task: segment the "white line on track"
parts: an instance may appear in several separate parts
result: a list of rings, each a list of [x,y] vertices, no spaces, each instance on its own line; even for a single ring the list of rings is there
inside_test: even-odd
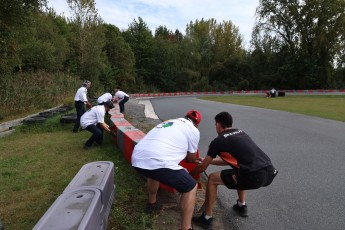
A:
[[[148,118],[155,119],[159,119],[157,115],[155,113],[152,105],[150,101],[151,100],[141,100],[140,99],[139,104],[144,104],[145,106],[145,111],[144,109],[145,115]]]

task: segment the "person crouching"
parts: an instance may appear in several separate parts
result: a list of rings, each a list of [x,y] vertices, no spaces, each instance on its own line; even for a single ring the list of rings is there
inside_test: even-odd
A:
[[[92,147],[93,143],[95,143],[99,145],[102,144],[103,140],[103,130],[104,130],[110,133],[112,132],[108,125],[105,123],[104,118],[106,113],[113,108],[114,108],[113,103],[111,100],[104,102],[103,105],[98,105],[93,107],[82,115],[80,122],[82,128],[87,130],[93,134],[86,142],[84,145],[84,148],[87,149]]]

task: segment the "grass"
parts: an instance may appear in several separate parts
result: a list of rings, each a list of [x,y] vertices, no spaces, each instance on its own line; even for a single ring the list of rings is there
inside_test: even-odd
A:
[[[79,170],[84,164],[95,161],[110,161],[114,162],[115,180],[115,198],[108,222],[108,229],[152,229],[153,222],[152,217],[143,213],[142,209],[136,207],[143,207],[147,198],[147,194],[144,180],[136,174],[115,145],[110,135],[104,133],[104,145],[88,150],[82,148],[85,141],[92,135],[86,131],[75,134],[71,132],[72,125],[61,125],[58,117],[48,119],[45,123],[38,125],[23,125],[17,128],[14,134],[0,139],[0,217],[5,229],[19,230],[26,229],[32,229],[46,211],[63,191]]]
[[[340,121],[345,121],[345,95],[289,95],[284,97],[268,98],[261,95],[257,95],[251,96],[217,96],[201,97],[201,99],[214,101],[226,103],[243,105],[263,108],[284,111],[318,117]]]

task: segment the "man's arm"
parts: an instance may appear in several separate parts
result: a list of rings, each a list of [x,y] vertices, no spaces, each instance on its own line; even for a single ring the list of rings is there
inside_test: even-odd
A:
[[[84,102],[89,109],[93,108],[92,107],[92,104],[88,101],[86,101]]]
[[[213,160],[213,158],[209,156],[206,156],[199,165],[198,165],[189,173],[192,175],[194,175],[205,171],[212,162]]]
[[[203,172],[207,169],[210,164],[213,165],[222,166],[229,165],[223,159],[219,157],[213,158],[209,156],[206,156],[200,163],[199,165],[194,168],[195,169],[190,172],[191,175],[197,174]]]
[[[100,123],[101,128],[110,133],[111,131],[109,127],[106,123]]]
[[[222,159],[223,158],[217,157],[213,159],[211,163],[212,165],[223,166],[230,165],[226,162]]]
[[[195,162],[197,158],[196,157],[196,153],[192,153],[188,152],[187,153],[185,160],[190,163],[194,163]]]

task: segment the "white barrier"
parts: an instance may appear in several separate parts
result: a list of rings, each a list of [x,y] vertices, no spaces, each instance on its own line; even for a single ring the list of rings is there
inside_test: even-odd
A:
[[[92,162],[84,165],[65,189],[64,191],[42,217],[32,230],[57,230],[66,229],[89,230],[106,230],[107,222],[113,201],[115,192],[114,175],[114,166],[112,162],[104,161],[100,161],[96,162]]]

